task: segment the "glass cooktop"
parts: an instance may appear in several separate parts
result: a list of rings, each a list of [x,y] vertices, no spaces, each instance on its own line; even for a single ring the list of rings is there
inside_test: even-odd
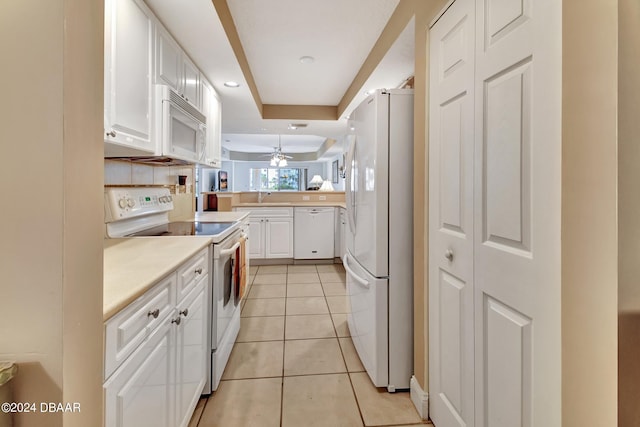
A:
[[[213,236],[220,235],[236,224],[236,222],[170,222],[170,223],[155,227],[132,234],[126,237],[157,236]]]

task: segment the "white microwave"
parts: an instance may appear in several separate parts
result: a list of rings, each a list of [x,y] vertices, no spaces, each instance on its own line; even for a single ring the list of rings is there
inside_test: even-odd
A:
[[[180,96],[171,87],[159,84],[156,88],[156,109],[155,114],[159,147],[164,155],[192,162],[202,162],[206,155],[206,116]]]

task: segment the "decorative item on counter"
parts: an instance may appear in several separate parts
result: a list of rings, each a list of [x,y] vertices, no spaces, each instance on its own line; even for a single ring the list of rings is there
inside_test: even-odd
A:
[[[228,173],[225,171],[219,171],[218,174],[218,191],[228,191]]]
[[[178,175],[178,185],[175,186],[175,194],[184,193],[190,193],[190,188],[191,186],[186,184],[187,180],[187,176],[185,175]]]
[[[309,183],[310,185],[308,189],[309,190],[319,190],[322,185],[324,180],[323,179],[320,175],[314,175]]]
[[[334,189],[331,182],[329,180],[325,180],[322,185],[319,189],[319,191],[334,191]]]

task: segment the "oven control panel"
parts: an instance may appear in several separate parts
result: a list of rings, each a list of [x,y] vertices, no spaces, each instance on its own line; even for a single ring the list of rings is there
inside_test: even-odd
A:
[[[168,188],[122,187],[105,188],[105,223],[141,216],[169,211],[173,209],[173,199]]]

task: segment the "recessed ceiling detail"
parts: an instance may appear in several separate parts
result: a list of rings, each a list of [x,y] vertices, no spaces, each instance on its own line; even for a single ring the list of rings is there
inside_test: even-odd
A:
[[[279,0],[275,1],[253,0],[226,0],[263,103],[268,104],[303,105],[325,105],[334,106],[338,104],[382,32],[400,0]],[[302,67],[298,59],[302,56],[313,56],[316,60],[313,67]]]
[[[346,115],[365,97],[363,93],[367,89],[396,87],[413,73],[413,24],[407,25],[414,13],[414,3],[396,0],[196,0],[178,3],[174,0],[144,0],[159,18],[212,84],[222,100],[223,118],[222,129],[225,149],[235,151],[255,137],[281,134],[283,138],[293,135],[315,137],[322,141],[332,141],[333,150],[347,131]],[[265,143],[258,152],[270,152],[277,144]],[[288,129],[289,124],[308,123],[307,129]],[[316,146],[296,154],[326,151]],[[239,87],[228,87],[225,82],[238,82]],[[244,144],[238,141],[237,135],[244,135]],[[288,151],[283,140],[283,150]]]

